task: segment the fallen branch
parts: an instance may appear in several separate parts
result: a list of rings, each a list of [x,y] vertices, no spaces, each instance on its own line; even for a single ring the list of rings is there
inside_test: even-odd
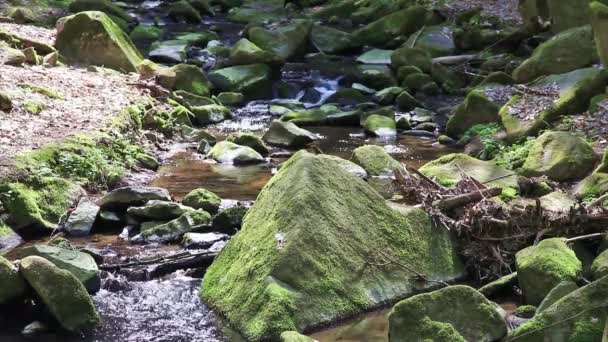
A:
[[[467,55],[449,56],[439,57],[433,58],[432,61],[434,63],[438,63],[446,65],[456,65],[464,63],[467,63],[474,60],[480,60],[479,56],[475,54],[469,54]]]
[[[464,206],[471,203],[480,201],[488,197],[494,197],[498,196],[502,194],[502,188],[489,188],[491,189],[486,189],[468,193],[459,195],[441,200],[433,202],[433,205],[437,207],[441,210],[446,211],[456,208]]]

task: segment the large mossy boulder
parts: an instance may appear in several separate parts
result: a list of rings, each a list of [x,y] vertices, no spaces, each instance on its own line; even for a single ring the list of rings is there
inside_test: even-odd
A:
[[[20,266],[20,272],[35,291],[47,309],[63,328],[72,333],[80,333],[83,331],[90,330],[99,324],[100,320],[93,303],[85,288],[79,280],[71,273],[56,266],[49,261],[43,258],[35,256],[31,256],[22,260]]]
[[[531,57],[523,62],[513,73],[513,78],[519,83],[528,83],[542,76],[554,74],[561,74],[589,66],[598,60],[591,26],[587,25],[585,26],[571,29],[559,34],[537,47]]]
[[[352,159],[354,163],[360,166],[371,176],[382,176],[389,175],[398,170],[402,169],[403,167],[398,161],[394,159],[385,151],[383,147],[374,145],[367,145],[356,148],[353,152]]]
[[[184,234],[192,231],[199,230],[203,227],[209,226],[211,222],[211,215],[205,211],[199,210],[187,212],[178,218],[163,224],[153,226],[148,229],[143,230],[137,235],[131,239],[134,242],[151,242],[158,243],[173,242],[179,240]]]
[[[604,330],[606,323],[608,300],[608,278],[606,276],[568,294],[538,314],[533,318],[512,331],[507,341],[527,342],[548,341],[601,341],[605,337]]]
[[[590,10],[591,24],[593,28],[595,35],[595,42],[598,54],[601,60],[604,65],[608,65],[608,5],[599,1],[595,1],[590,4]]]
[[[267,131],[263,136],[263,140],[270,145],[291,148],[299,148],[307,145],[318,139],[318,136],[305,129],[300,128],[291,122],[285,122],[274,120]]]
[[[517,180],[517,176],[510,171],[489,161],[483,161],[465,154],[455,153],[441,157],[422,166],[419,171],[425,175],[432,178],[440,184],[447,187],[453,187],[464,178],[463,173],[483,183],[489,187],[498,187],[503,189],[503,195],[515,195],[519,190],[519,186]]]
[[[201,294],[203,300],[226,318],[248,339],[254,341],[277,339],[283,331],[300,331],[358,314],[432,285],[414,280],[411,273],[398,265],[370,266],[365,260],[382,258],[380,251],[404,262],[433,280],[448,280],[461,276],[463,270],[448,232],[434,227],[429,216],[421,210],[388,203],[366,182],[341,168],[335,160],[300,151],[290,158],[263,189],[254,205],[245,216],[242,229],[234,236],[208,270],[203,280]]]
[[[430,72],[432,67],[432,62],[431,55],[425,50],[418,48],[414,48],[407,46],[406,47],[402,47],[394,51],[391,55],[391,65],[394,70],[398,70],[403,67],[409,67],[410,70],[418,70],[410,68],[414,67],[419,69],[418,73],[426,72]],[[399,70],[398,75],[399,80],[402,81],[408,76],[417,72],[408,72],[407,75],[400,71]]]
[[[411,6],[406,9],[400,10],[379,19],[357,30],[353,33],[360,44],[383,48],[392,40],[402,35],[406,36],[415,32],[425,25],[427,18],[427,10],[421,6]]]
[[[26,184],[18,182],[0,184],[0,201],[8,215],[6,221],[17,233],[25,235],[39,235],[48,234],[56,228],[61,219],[84,192],[80,186],[61,178],[46,177],[33,179]]]
[[[97,65],[128,72],[135,72],[137,66],[142,62],[143,58],[126,33],[122,30],[103,12],[91,11],[80,13],[64,18],[58,22],[57,35],[55,45],[60,53],[70,62]]]
[[[421,341],[470,341],[487,342],[498,341],[507,334],[507,325],[498,309],[498,305],[488,300],[480,293],[471,287],[462,285],[447,287],[436,291],[411,297],[396,304],[389,314],[389,342]]]
[[[250,97],[261,97],[267,95],[271,90],[271,81],[272,76],[270,67],[264,64],[254,64],[250,65],[243,65],[225,68],[213,71],[208,76],[213,85],[222,91],[229,92],[237,92],[242,93]]]
[[[582,265],[574,253],[561,238],[552,238],[541,241],[538,245],[529,247],[519,251],[516,255],[516,265],[519,284],[523,292],[526,303],[533,305],[539,305],[548,293],[557,285],[563,281],[578,281],[582,275]]]
[[[569,132],[550,131],[543,134],[537,138],[530,149],[527,157],[522,167],[522,174],[528,176],[546,176],[555,181],[564,181],[580,179],[592,171],[598,158],[590,144],[579,136]]]
[[[239,165],[256,164],[265,162],[265,158],[252,148],[247,146],[243,146],[227,141],[223,141],[218,143],[208,152],[207,156],[220,163]]]
[[[86,288],[89,292],[93,293],[99,290],[101,284],[98,267],[95,261],[91,255],[76,250],[54,246],[46,245],[35,245],[15,250],[10,256],[20,259],[32,256],[36,256],[41,257],[51,262],[56,266],[73,274]]]
[[[254,27],[248,30],[248,37],[250,41],[262,49],[271,52],[280,60],[284,62],[305,54],[308,45],[309,37],[312,27],[312,23],[308,20],[298,19],[289,24],[283,25],[271,30],[260,27]]]
[[[4,305],[11,301],[19,298],[25,294],[27,289],[26,283],[18,271],[18,268],[8,260],[1,256],[0,257],[0,305]]]

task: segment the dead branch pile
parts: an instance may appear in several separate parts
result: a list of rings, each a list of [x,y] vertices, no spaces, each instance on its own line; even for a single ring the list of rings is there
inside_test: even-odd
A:
[[[566,211],[554,211],[545,209],[538,198],[532,205],[505,204],[497,198],[502,192],[500,188],[490,188],[462,172],[462,180],[455,188],[449,189],[442,186],[418,171],[404,166],[404,171],[396,173],[395,185],[403,195],[408,203],[422,208],[429,213],[438,227],[443,227],[453,232],[458,238],[467,269],[477,282],[485,282],[513,272],[514,258],[516,252],[539,241],[544,237],[552,236],[561,237],[599,232],[604,232],[608,222],[608,210],[594,203],[588,205],[578,204]]]

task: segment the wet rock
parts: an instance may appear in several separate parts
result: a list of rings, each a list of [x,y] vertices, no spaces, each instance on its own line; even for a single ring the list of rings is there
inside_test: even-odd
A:
[[[212,147],[208,140],[202,139],[199,143],[197,147],[197,152],[204,155],[207,155],[209,151],[210,151]]]
[[[243,103],[245,99],[244,95],[240,93],[230,92],[221,92],[217,97],[217,98],[223,105],[230,106],[235,106],[239,105]]]
[[[67,233],[68,235],[75,236],[85,236],[90,234],[100,209],[100,207],[88,199],[83,197],[79,202],[76,208],[71,213],[63,228]]]
[[[20,266],[20,272],[36,292],[46,307],[63,328],[72,333],[79,333],[84,330],[90,330],[99,324],[100,320],[93,303],[82,283],[71,273],[56,266],[54,264],[43,258],[35,256],[31,256],[22,260]]]
[[[421,130],[430,132],[434,132],[436,131],[438,127],[436,123],[430,122],[426,122],[418,124],[414,128],[414,130]]]
[[[592,28],[588,25],[581,27],[572,29],[561,33],[536,48],[532,56],[521,64],[513,73],[513,77],[517,83],[527,83],[536,79],[541,76],[555,74],[560,74],[586,67],[594,63],[598,60],[593,38]]]
[[[500,108],[500,104],[495,102],[485,94],[482,87],[482,89],[470,91],[463,102],[455,109],[454,113],[448,120],[446,128],[446,134],[454,138],[459,138],[470,128],[476,125],[481,124],[500,122],[499,112]]]
[[[182,63],[186,60],[186,55],[189,45],[186,41],[176,40],[164,40],[166,41],[155,42],[151,47],[148,56],[152,61],[163,63]]]
[[[391,56],[391,65],[393,69],[397,70],[402,67],[407,66],[413,66],[420,69],[423,72],[430,72],[432,67],[432,62],[431,55],[426,51],[422,49],[416,48],[406,47],[402,47],[402,48],[395,50]]]
[[[433,63],[431,67],[431,75],[434,81],[446,91],[446,92],[451,93],[455,91],[464,87],[465,83],[463,79],[460,74],[446,66],[445,66],[440,63]],[[515,82],[511,82],[510,84]]]
[[[283,342],[313,342],[316,341],[307,336],[301,334],[296,331],[285,331],[280,334],[280,341]]]
[[[387,65],[391,64],[391,57],[393,50],[372,49],[360,55],[357,59],[357,62],[365,64]]]
[[[402,131],[409,130],[412,128],[411,123],[409,119],[405,117],[402,117],[398,119],[396,123],[396,127],[397,129]]]
[[[403,91],[396,99],[396,104],[399,109],[403,111],[408,111],[421,106],[420,102],[414,98],[411,94],[406,91]]]
[[[202,129],[197,129],[183,125],[179,128],[181,128],[181,135],[184,140],[191,142],[198,142],[204,139],[212,145],[217,141],[217,138],[211,134],[207,131]]]
[[[31,323],[30,323],[23,328],[21,332],[21,334],[27,338],[31,338],[36,336],[42,334],[46,333],[49,329],[47,325],[44,323],[39,321],[35,321]]]
[[[8,65],[19,66],[26,62],[26,56],[19,50],[15,49],[11,47],[6,43],[0,40],[0,57],[4,64]]]
[[[392,105],[395,101],[398,96],[405,90],[400,87],[390,87],[384,89],[377,92],[373,95],[373,100],[381,105]]]
[[[513,287],[517,285],[517,271],[489,283],[477,290],[487,298],[491,298],[500,294],[507,293],[512,290]]]
[[[353,36],[346,32],[333,28],[320,25],[314,25],[310,34],[310,39],[314,46],[323,53],[328,54],[339,54],[348,52],[361,46],[355,41]]]
[[[306,51],[310,33],[312,28],[312,23],[308,20],[297,19],[290,24],[282,25],[272,30],[268,30],[261,27],[254,27],[248,30],[248,34],[249,40],[264,50],[271,52],[282,61],[288,61],[298,56],[302,56]]]
[[[143,231],[130,240],[134,242],[160,242],[164,243],[168,242],[177,241],[184,234],[208,225],[211,223],[211,216],[206,211],[192,211],[184,214],[178,218],[167,223]]]
[[[595,34],[595,42],[598,54],[601,60],[604,65],[608,65],[608,35],[606,30],[608,26],[608,6],[605,4],[598,1],[595,1],[590,4],[590,13],[591,23],[593,30]]]
[[[222,91],[229,92],[239,92],[251,97],[261,96],[270,90],[271,76],[271,70],[269,66],[262,64],[254,64],[252,65],[236,66],[212,71],[208,76],[213,85]]]
[[[237,165],[241,165],[261,163],[265,162],[264,157],[250,147],[238,145],[228,141],[223,141],[216,144],[209,152],[207,156],[221,163],[225,163]]]
[[[471,287],[460,285],[447,287],[433,292],[414,296],[398,303],[389,314],[389,341],[421,341],[425,340],[466,341],[484,341],[489,342],[499,340],[507,335],[507,326],[498,309],[498,305],[488,300],[481,294]]]
[[[434,26],[426,27],[412,35],[410,37],[406,42],[404,46],[408,46],[421,49],[429,52],[432,57],[450,56],[454,54],[456,48],[453,35],[453,28],[446,25],[441,25],[439,26]]]
[[[198,124],[203,126],[224,121],[232,118],[232,112],[228,108],[221,105],[214,104],[208,105],[191,107],[191,111],[194,115]]]
[[[48,234],[57,227],[61,217],[66,213],[84,192],[81,187],[65,179],[50,177],[42,177],[33,182],[26,184],[17,182],[0,184],[0,200],[5,210],[9,215],[6,221],[16,232],[22,235],[39,235]]]
[[[515,175],[497,180],[493,180],[503,176],[513,175],[512,171],[507,170],[502,167],[497,165],[490,161],[482,161],[464,154],[454,153],[442,157],[426,164],[418,170],[425,175],[432,178],[441,185],[449,187],[454,187],[458,182],[462,180],[462,173],[464,172],[478,181],[484,183],[490,181],[486,185],[490,187],[499,187],[503,189],[503,196],[513,196],[517,194],[519,190],[519,186]]]
[[[525,176],[540,176],[545,175],[551,179],[557,181],[564,181],[584,178],[586,174],[590,173],[597,161],[597,157],[591,146],[582,138],[574,134],[567,132],[546,132],[536,139],[530,150],[522,168],[522,174]]]
[[[131,32],[129,36],[132,41],[154,41],[159,39],[163,33],[163,29],[154,25],[139,24]]]
[[[608,275],[608,251],[604,251],[594,260],[592,265],[591,268],[591,272],[593,279],[599,279],[604,276]]]
[[[396,126],[396,121],[392,118],[380,115],[369,115],[366,119],[363,125],[365,131],[375,136],[382,137],[393,137],[397,135]]]
[[[138,153],[135,157],[135,158],[140,166],[146,169],[150,170],[155,171],[160,167],[160,163],[159,162],[155,157],[150,154],[146,153]]]
[[[12,101],[8,94],[4,92],[0,91],[0,109],[1,111],[10,112],[10,111],[12,108]]]
[[[516,264],[519,284],[523,292],[527,304],[538,305],[550,291],[550,290],[563,281],[578,281],[582,273],[582,264],[577,258],[574,252],[568,247],[564,241],[558,238],[542,240],[537,246],[529,247],[520,251],[516,255]]]
[[[155,187],[133,186],[128,186],[126,187],[118,188],[109,192],[98,201],[98,205],[103,209],[125,209],[132,206],[138,206],[143,204],[150,200],[170,201],[171,199],[168,191],[165,189]]]
[[[336,106],[330,105],[322,105],[319,109],[307,110],[303,110],[295,112],[290,112],[281,116],[280,121],[285,122],[290,122],[300,126],[320,126],[324,125],[331,126],[359,126],[361,113],[358,110],[345,112],[340,111]]]
[[[89,292],[93,293],[98,291],[100,287],[99,269],[94,259],[88,254],[72,249],[53,246],[41,245],[36,245],[25,247],[15,251],[11,254],[16,258],[25,258],[31,256],[39,256],[51,262],[58,267],[71,273],[86,287]]]
[[[350,282],[353,270],[360,268],[360,258],[371,250],[399,250],[403,258],[413,262],[412,266],[434,279],[452,279],[463,272],[447,232],[432,228],[430,218],[421,210],[388,203],[365,181],[341,169],[335,161],[300,151],[287,161],[262,192],[244,219],[243,228],[232,238],[208,270],[201,286],[202,299],[228,319],[249,340],[277,339],[282,332],[306,329],[360,313],[379,304],[411,293],[416,286],[404,270],[397,268],[378,268],[372,273],[360,273],[358,282]],[[421,255],[440,256],[431,262]],[[257,249],[251,249],[251,241],[256,241]],[[247,283],[238,280],[248,274]],[[270,326],[259,322],[274,322]]]
[[[195,210],[194,208],[172,202],[161,200],[149,200],[144,206],[138,207],[131,207],[126,211],[129,215],[141,221],[156,220],[171,220],[177,218],[186,213]]]
[[[298,127],[294,124],[290,122],[283,122],[276,120],[274,120],[267,131],[263,136],[263,140],[270,145],[292,148],[299,148],[305,146],[318,139],[317,135]]]
[[[363,168],[370,176],[380,176],[390,174],[397,170],[402,168],[401,164],[390,156],[382,147],[373,145],[366,145],[356,148],[353,152],[352,161]]]
[[[570,293],[575,291],[579,288],[577,284],[571,281],[563,281],[554,287],[545,297],[541,303],[538,307],[536,312],[541,313],[559,300]]]
[[[204,72],[198,66],[187,64],[179,64],[169,68],[160,67],[164,70],[157,74],[158,82],[167,89],[178,90],[202,97],[208,96],[212,86]]]
[[[174,19],[174,20],[181,21],[181,20],[192,23],[200,23],[202,20],[202,18],[198,11],[187,1],[183,0],[178,1],[173,3],[169,8],[168,12],[168,16]]]
[[[126,34],[104,13],[92,11],[90,12],[82,12],[63,19],[59,22],[57,29],[57,37],[55,45],[60,53],[69,61],[75,63],[85,63],[129,72],[136,71],[136,67],[143,59]]]
[[[26,293],[27,287],[26,283],[18,271],[18,268],[8,260],[1,256],[0,257],[0,306],[21,297]]]
[[[259,64],[257,63],[266,64],[276,62],[276,56],[271,52],[265,51],[247,39],[243,38],[234,45],[230,51],[230,59],[234,65],[242,65]]]
[[[210,247],[216,243],[216,242],[228,240],[229,236],[225,234],[211,233],[185,233],[181,244],[187,249],[206,249]]]
[[[238,145],[250,147],[261,155],[264,156],[269,154],[269,150],[261,138],[251,133],[234,133],[229,135],[226,139],[228,141],[234,143]]]
[[[353,33],[358,41],[362,44],[378,47],[385,47],[391,40],[400,36],[406,36],[415,32],[421,28],[425,24],[427,16],[427,10],[421,6],[411,6],[406,9],[400,10],[379,19],[357,30]]]
[[[544,341],[601,341],[606,321],[606,312],[605,308],[608,304],[608,277],[604,277],[568,294],[538,314],[531,320],[526,322],[513,331],[508,338],[525,342]]]
[[[243,218],[249,209],[249,208],[242,206],[237,206],[228,208],[215,215],[212,220],[212,230],[232,235],[241,228]]]
[[[201,209],[210,213],[216,213],[219,209],[221,202],[221,198],[214,193],[208,190],[202,188],[198,188],[191,191],[183,198],[182,203],[186,206],[196,209]]]

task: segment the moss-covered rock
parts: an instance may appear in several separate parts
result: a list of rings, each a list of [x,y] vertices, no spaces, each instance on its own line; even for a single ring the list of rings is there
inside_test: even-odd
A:
[[[335,161],[300,151],[287,161],[262,191],[257,200],[244,219],[243,228],[231,240],[206,273],[201,289],[202,299],[226,317],[246,338],[256,341],[278,338],[283,331],[299,331],[360,313],[386,302],[411,293],[416,286],[411,273],[395,265],[368,268],[364,262],[380,249],[400,260],[406,260],[412,267],[425,274],[431,279],[451,279],[460,275],[462,268],[447,232],[433,228],[429,217],[421,210],[386,203],[376,191],[361,179],[341,169]]]
[[[517,83],[528,83],[542,76],[554,74],[560,74],[586,67],[598,61],[591,26],[587,25],[582,27],[572,29],[561,33],[536,48],[532,56],[521,64],[512,74]]]
[[[608,66],[608,34],[606,33],[608,29],[608,5],[603,3],[599,1],[593,1],[590,5],[590,12],[591,24],[593,28],[595,35],[595,42],[597,50],[603,64]]]
[[[347,52],[360,47],[351,34],[334,28],[321,25],[313,25],[310,35],[310,40],[315,47],[320,50],[320,52],[328,54],[339,54]]]
[[[425,27],[410,36],[410,38],[405,42],[405,46],[419,48],[428,52],[433,57],[449,56],[454,55],[456,48],[453,35],[453,27],[446,25]]]
[[[575,254],[566,244],[562,239],[556,238],[542,240],[538,245],[526,248],[520,251],[516,255],[516,264],[519,284],[523,292],[527,304],[538,305],[552,289],[562,281],[578,281],[582,274],[582,264],[577,258]]]
[[[528,176],[540,176],[545,175],[551,179],[558,181],[563,181],[580,179],[592,171],[597,159],[597,157],[592,147],[583,138],[568,132],[555,132],[551,131],[543,134],[536,139],[530,150],[522,168],[522,174]]]
[[[4,305],[11,301],[19,298],[25,294],[27,289],[26,283],[18,271],[18,268],[8,260],[1,256],[0,257],[0,305]]]
[[[219,94],[218,93],[217,98],[221,104],[228,106],[236,106],[241,104],[245,101],[245,97],[242,93],[234,92],[223,92]]]
[[[489,298],[496,296],[503,293],[506,293],[512,290],[512,287],[517,285],[517,272],[512,272],[514,273],[509,274],[487,284],[477,290],[486,297]]]
[[[591,268],[591,274],[592,272],[593,279],[599,279],[604,276],[608,275],[608,251],[604,251],[594,260],[592,265]]]
[[[507,334],[507,326],[495,303],[491,302],[473,288],[461,285],[447,287],[440,290],[414,296],[398,303],[391,311],[389,315],[389,341],[484,341],[489,342],[498,340]]]
[[[541,313],[552,305],[560,299],[572,292],[577,290],[579,288],[577,284],[571,281],[563,281],[554,287],[545,297],[537,309],[537,313]]]
[[[501,106],[486,96],[483,88],[470,91],[465,99],[456,109],[453,114],[449,119],[446,128],[446,134],[454,138],[460,138],[467,130],[476,125],[481,124],[500,122],[499,111]]]
[[[128,186],[115,189],[106,194],[98,201],[98,205],[103,209],[126,209],[129,207],[142,205],[148,201],[155,200],[170,201],[171,199],[168,191],[165,189],[154,187],[132,186]]]
[[[419,69],[423,72],[430,72],[432,67],[432,62],[431,55],[425,50],[419,48],[403,47],[394,51],[391,56],[391,65],[395,71],[405,66],[415,67]],[[410,75],[403,75],[403,71],[400,75],[400,81],[402,77],[404,78]]]
[[[396,104],[399,109],[403,111],[409,111],[422,106],[422,104],[408,92],[407,91],[403,91],[396,99]]]
[[[180,40],[174,39],[169,40],[165,40],[154,42],[150,47],[150,51],[147,57],[154,61],[161,63],[184,63],[186,59],[187,51],[190,45],[188,42]]]
[[[601,341],[606,321],[606,307],[608,303],[608,277],[604,277],[586,286],[572,292],[562,298],[527,322],[512,331],[507,341],[529,342],[544,341]]]
[[[169,89],[174,90],[180,90],[199,96],[208,96],[212,86],[205,74],[200,68],[194,65],[186,64],[178,64],[168,69],[166,72],[162,72],[158,74],[159,83]]]
[[[227,107],[220,105],[214,104],[209,105],[199,106],[194,106],[190,108],[191,111],[194,115],[198,124],[203,126],[224,121],[232,118],[232,112]]]
[[[247,39],[244,38],[237,41],[230,51],[230,58],[233,64],[238,65],[243,65],[256,64],[260,63],[265,64],[271,63],[276,61],[276,57],[272,52],[266,51],[260,48],[256,45]]]
[[[518,306],[514,314],[518,317],[527,319],[531,318],[536,314],[537,308],[536,306],[530,305],[521,305],[523,306]]]
[[[248,38],[253,43],[264,50],[271,52],[282,61],[287,61],[304,54],[306,50],[310,33],[312,28],[312,23],[307,20],[298,19],[289,24],[283,25],[271,30],[265,29],[261,27],[254,27],[248,30]]]
[[[370,176],[381,176],[390,174],[402,168],[401,164],[390,156],[382,147],[374,145],[367,145],[356,148],[353,152],[352,161],[363,168]]]
[[[404,90],[403,88],[399,87],[389,87],[375,93],[373,96],[374,101],[381,105],[390,105],[394,104],[396,99]]]
[[[174,19],[179,21],[181,20],[192,23],[199,23],[203,20],[200,14],[187,0],[180,0],[171,4],[168,10],[168,16]]]
[[[399,36],[412,34],[421,28],[426,23],[427,15],[427,10],[421,6],[411,6],[406,9],[400,10],[379,19],[357,30],[353,33],[358,41],[363,45],[368,45],[378,47],[385,47],[390,41]]]
[[[596,198],[608,192],[608,173],[596,172],[588,176],[583,179],[575,185],[572,191],[578,198],[585,199],[589,199]]]
[[[197,209],[201,209],[210,213],[216,213],[219,209],[221,202],[221,198],[214,193],[208,190],[202,188],[198,188],[193,190],[186,195],[182,200],[182,204],[189,207]]]
[[[73,274],[85,287],[89,292],[93,293],[99,290],[101,285],[98,266],[91,255],[72,249],[46,245],[35,245],[33,246],[25,247],[14,251],[11,255],[16,258],[21,259],[31,256],[36,256],[41,257],[51,262],[56,266]]]
[[[283,342],[312,342],[316,341],[307,336],[301,334],[296,331],[286,331],[280,334],[280,341]]]
[[[223,141],[218,143],[208,152],[207,156],[215,160],[220,163],[224,163],[237,165],[241,165],[261,163],[265,162],[264,157],[250,147],[238,145],[228,141]]]
[[[263,140],[270,145],[292,148],[299,148],[305,146],[318,139],[316,135],[304,129],[300,128],[293,123],[274,120],[267,131],[263,136]]]
[[[148,229],[142,231],[137,235],[131,239],[134,242],[152,242],[161,243],[177,241],[186,233],[196,230],[200,230],[202,226],[209,226],[211,222],[211,215],[203,210],[198,210],[186,212],[178,218],[164,224],[156,225]]]
[[[134,46],[128,36],[105,14],[101,12],[92,11],[88,12],[82,12],[68,17],[61,20],[57,30],[56,48],[69,62],[91,64],[129,72],[136,71],[136,67],[143,59],[139,52]]]
[[[66,330],[73,333],[80,333],[84,330],[90,330],[99,324],[100,320],[93,303],[82,283],[71,273],[65,270],[59,268],[52,263],[43,258],[35,256],[31,256],[22,260],[20,266],[20,272],[36,292],[46,307],[53,316],[61,325]]]
[[[134,21],[134,20],[125,10],[108,0],[75,0],[69,4],[69,10],[75,13],[89,11],[97,11],[102,12],[106,14],[112,18],[113,17],[119,18],[121,20],[128,23]]]
[[[269,151],[268,147],[265,144],[261,138],[251,133],[233,133],[226,138],[227,141],[243,146],[250,147],[263,156],[268,155]]]
[[[391,57],[394,51],[394,50],[372,49],[367,51],[359,56],[356,60],[358,63],[367,64],[371,64],[386,65],[391,64]]]
[[[140,221],[150,221],[154,220],[159,221],[165,220],[168,221],[179,217],[188,212],[195,210],[194,208],[172,202],[159,200],[151,200],[139,207],[132,207],[127,210],[128,214]]]
[[[516,176],[510,171],[489,161],[482,161],[464,154],[454,153],[442,157],[426,164],[420,168],[420,172],[433,179],[443,186],[452,187],[462,180],[462,176],[463,171],[469,176],[474,178],[478,181],[483,183],[491,181],[485,185],[491,187],[499,187],[503,189],[503,195],[507,195],[511,193],[515,194],[519,191],[519,187]],[[514,176],[493,180],[508,175]]]
[[[26,57],[23,52],[10,46],[4,41],[0,41],[0,57],[4,64],[8,65],[19,66],[23,65],[26,61]]]
[[[188,0],[188,3],[193,7],[202,15],[207,15],[214,16],[215,12],[209,1],[205,0]]]
[[[264,64],[254,64],[250,65],[237,66],[216,70],[208,74],[209,79],[214,85],[222,91],[235,92],[239,92],[251,97],[256,97],[263,96],[269,93],[271,81],[271,71],[270,67]]]
[[[10,111],[12,108],[12,101],[10,97],[7,93],[0,91],[0,111],[10,112]]]
[[[158,40],[164,31],[159,27],[152,25],[140,24],[134,28],[131,32],[129,36],[131,40],[136,41],[153,41]]]
[[[0,201],[9,215],[6,221],[17,233],[26,235],[31,234],[37,235],[48,234],[55,229],[61,218],[76,201],[83,192],[82,188],[75,184],[64,179],[47,177],[49,178],[37,178],[27,183],[8,183],[0,184]]]
[[[366,132],[375,136],[382,137],[391,137],[397,135],[396,126],[396,121],[392,118],[381,115],[370,115],[364,120],[363,126]]]
[[[226,233],[231,235],[241,228],[244,216],[248,212],[249,208],[242,206],[237,206],[228,208],[215,215],[212,219],[212,227],[213,231],[217,231]]]

